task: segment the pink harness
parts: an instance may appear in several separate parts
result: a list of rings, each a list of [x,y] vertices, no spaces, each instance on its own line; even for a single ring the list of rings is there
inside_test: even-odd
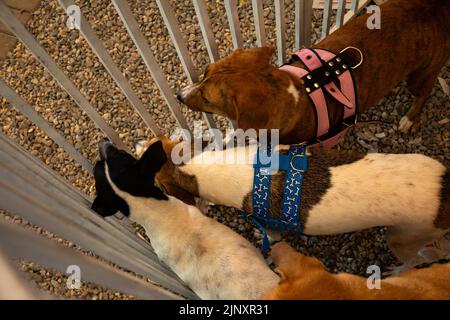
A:
[[[310,49],[304,48],[294,53],[288,64],[281,66],[280,69],[290,72],[299,78],[304,82],[308,95],[315,109],[316,113],[317,132],[313,143],[319,143],[331,147],[337,144],[340,140],[347,133],[348,129],[356,123],[357,100],[355,83],[350,69],[355,69],[363,62],[363,55],[359,49],[352,47],[347,47],[337,55],[329,51],[322,49]],[[343,105],[344,109],[342,124],[335,128],[330,128],[330,124],[327,105],[326,95],[328,95],[336,100]],[[354,49],[358,51],[361,56],[361,61],[355,66],[349,66],[340,55],[340,54],[349,49]],[[290,65],[296,61],[300,61],[305,65],[308,70]]]

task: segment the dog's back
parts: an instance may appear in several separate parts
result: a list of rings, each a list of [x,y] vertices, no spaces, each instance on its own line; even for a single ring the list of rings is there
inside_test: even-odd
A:
[[[285,243],[276,244],[271,254],[281,275],[281,281],[276,289],[262,297],[266,299],[375,299],[381,300],[386,299],[450,299],[450,263],[442,264],[435,264],[427,268],[410,270],[402,273],[398,276],[381,280],[379,288],[368,289],[368,278],[345,273],[335,274],[328,273],[322,264],[316,259],[302,255]]]
[[[381,96],[385,95],[402,80],[408,79],[410,91],[419,91],[426,81],[434,82],[441,68],[450,57],[450,38],[447,33],[450,28],[450,6],[447,0],[391,0],[380,6],[380,29],[371,29],[367,28],[367,22],[371,14],[365,14],[356,18],[350,23],[346,24],[314,46],[337,52],[349,45],[359,48],[364,53],[364,62],[355,73],[359,90],[360,106],[364,110],[378,102]],[[416,96],[420,96],[422,92],[411,92]],[[419,82],[415,90],[415,82]]]

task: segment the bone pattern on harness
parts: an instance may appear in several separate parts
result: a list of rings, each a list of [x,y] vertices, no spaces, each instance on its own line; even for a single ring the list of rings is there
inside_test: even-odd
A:
[[[296,231],[299,236],[302,230],[300,218],[301,193],[303,181],[303,176],[307,169],[306,145],[291,145],[289,151],[288,155],[281,155],[277,153],[271,156],[270,144],[266,149],[258,148],[255,159],[254,170],[253,197],[253,213],[251,214],[241,211],[241,214],[252,222],[262,233],[262,251],[267,252],[269,248],[269,243],[266,230],[266,227],[279,231]],[[270,195],[271,171],[273,156],[278,156],[278,169],[286,172],[284,184],[284,189],[282,206],[280,214],[281,220],[270,217],[269,213],[270,201]],[[260,160],[264,153],[272,160],[267,164],[262,164]]]
[[[279,69],[289,72],[306,81],[313,78],[309,74],[313,71],[323,67],[323,70],[334,69],[335,74],[331,76],[330,72],[326,72],[327,76],[330,80],[322,86],[315,83],[307,88],[307,92],[315,108],[317,116],[317,129],[316,134],[317,138],[326,135],[330,130],[330,124],[326,99],[324,92],[325,91],[344,106],[344,120],[356,115],[356,95],[353,78],[349,66],[342,62],[342,58],[326,50],[320,49],[308,49],[304,48],[294,53],[293,57],[296,57],[305,65],[308,70],[290,65],[283,65]],[[344,129],[336,135],[327,140],[327,145],[335,145],[339,140],[348,130]],[[331,80],[335,78],[338,80],[340,88]],[[322,62],[325,62],[325,66]]]
[[[262,150],[258,148],[256,155],[256,160],[254,166],[254,172],[253,195],[253,214],[262,219],[266,219],[268,215],[270,196],[270,190],[271,176],[269,173],[270,162],[268,165],[261,165],[261,157],[264,156],[267,158],[271,156],[271,150],[270,146]]]
[[[284,185],[283,201],[282,204],[281,218],[284,223],[296,230],[299,235],[301,232],[300,214],[301,202],[301,196],[304,174],[307,169],[307,161],[305,147],[304,145],[291,145],[287,159],[289,159],[289,164],[287,165],[283,159],[280,162],[280,169],[286,171]]]

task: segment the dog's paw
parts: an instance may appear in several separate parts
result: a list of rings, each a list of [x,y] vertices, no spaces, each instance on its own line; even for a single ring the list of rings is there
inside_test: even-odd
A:
[[[400,275],[401,273],[410,269],[414,266],[408,263],[406,264],[404,264],[397,266],[388,267],[382,274],[383,277],[395,277]]]
[[[408,133],[413,125],[414,124],[406,115],[402,117],[399,123],[399,131],[403,132],[404,133]]]
[[[281,232],[276,231],[274,230],[268,229],[267,232],[268,239],[270,244],[272,244],[276,242],[278,242],[282,240],[282,237]]]

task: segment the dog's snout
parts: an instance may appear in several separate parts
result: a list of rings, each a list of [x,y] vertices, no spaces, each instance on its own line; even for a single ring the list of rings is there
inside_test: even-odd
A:
[[[196,83],[195,84],[191,84],[185,87],[180,89],[176,94],[178,100],[184,103],[188,102],[189,97],[197,92],[198,86],[200,84]]]
[[[176,95],[177,99],[181,102],[183,102],[183,98],[182,91],[181,89],[177,91]]]
[[[104,160],[107,158],[107,154],[106,152],[108,147],[113,145],[112,144],[107,138],[104,138],[99,141],[99,149],[100,157],[103,161]]]

